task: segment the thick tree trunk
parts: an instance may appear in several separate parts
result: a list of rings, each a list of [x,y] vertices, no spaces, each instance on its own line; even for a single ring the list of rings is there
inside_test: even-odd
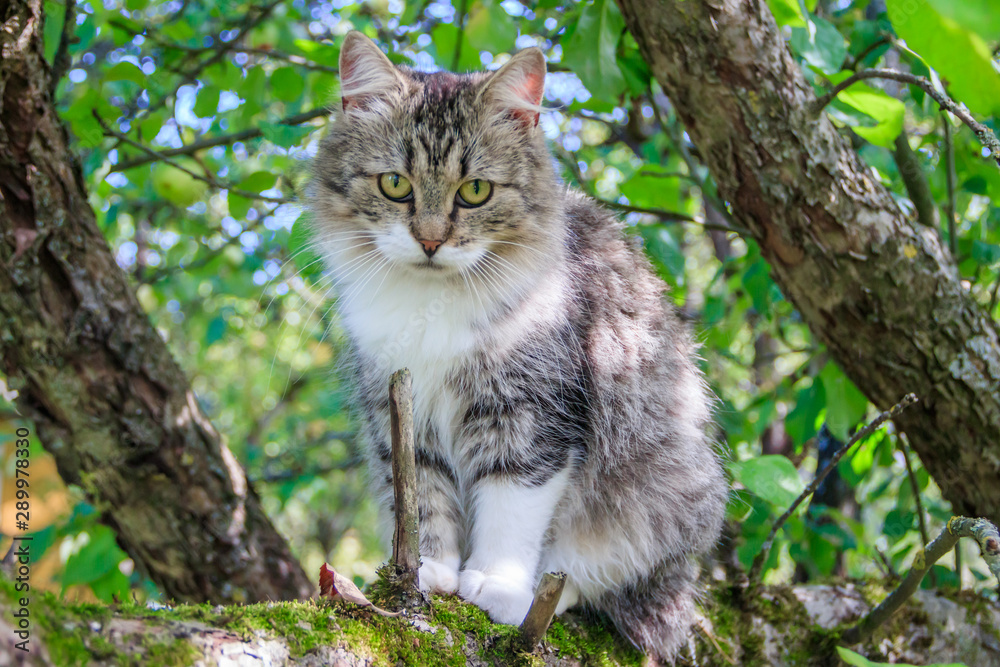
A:
[[[962,287],[951,258],[934,231],[911,224],[868,168],[824,116],[810,109],[816,97],[790,54],[765,2],[756,0],[619,0],[625,18],[656,78],[671,99],[740,225],[750,229],[771,265],[773,277],[852,380],[879,408],[888,408],[910,391],[921,399],[897,420],[957,513],[1000,520],[1000,351],[995,325]]]
[[[49,69],[42,56],[42,0],[0,0],[0,185],[0,350],[4,371],[22,412],[34,421],[43,444],[54,455],[62,478],[83,487],[118,533],[120,544],[169,598],[226,602],[294,598],[310,594],[311,584],[263,512],[238,463],[203,414],[185,378],[141,308],[126,277],[115,262],[88,203],[82,176],[49,95]]]

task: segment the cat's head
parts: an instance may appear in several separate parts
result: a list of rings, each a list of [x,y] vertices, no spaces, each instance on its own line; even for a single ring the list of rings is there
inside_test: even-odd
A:
[[[336,272],[379,259],[391,270],[429,277],[473,274],[480,265],[524,267],[540,257],[558,251],[562,238],[561,193],[538,121],[545,77],[545,57],[534,47],[515,54],[500,70],[460,75],[446,72],[423,73],[396,66],[366,36],[354,31],[346,36],[340,53],[341,107],[315,159],[312,201],[315,241]]]

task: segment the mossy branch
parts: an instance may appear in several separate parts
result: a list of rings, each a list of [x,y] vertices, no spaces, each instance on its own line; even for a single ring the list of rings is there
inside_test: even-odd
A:
[[[860,642],[870,637],[873,631],[887,620],[918,588],[924,576],[940,558],[953,549],[962,537],[974,538],[980,546],[982,554],[990,569],[1000,584],[1000,535],[994,525],[986,519],[959,517],[952,518],[938,537],[917,554],[910,571],[896,589],[881,603],[867,614],[859,623],[843,633],[842,638],[852,644]]]

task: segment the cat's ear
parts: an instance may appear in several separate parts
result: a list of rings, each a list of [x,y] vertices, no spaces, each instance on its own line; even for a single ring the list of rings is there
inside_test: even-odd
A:
[[[545,57],[540,49],[533,47],[518,52],[488,79],[481,93],[483,98],[519,119],[529,128],[537,125],[540,113],[543,109],[541,103],[543,98],[546,69]]]
[[[345,38],[340,50],[339,63],[342,105],[345,112],[357,109],[364,109],[373,100],[387,95],[402,88],[403,81],[397,69],[376,44],[359,31],[351,31]]]

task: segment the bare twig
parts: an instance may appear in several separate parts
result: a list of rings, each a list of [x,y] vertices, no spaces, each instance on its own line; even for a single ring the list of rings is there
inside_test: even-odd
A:
[[[812,110],[818,114],[841,92],[861,80],[877,78],[892,80],[918,86],[938,103],[940,107],[952,113],[975,133],[980,142],[989,150],[992,157],[1000,167],[1000,142],[989,128],[975,120],[969,111],[935,88],[929,79],[908,73],[884,69],[868,69],[859,71],[838,84],[826,94],[816,100]]]
[[[404,590],[404,604],[420,600],[418,574],[420,564],[418,510],[411,376],[408,369],[401,369],[393,374],[390,380],[389,397],[391,424],[391,442],[395,523],[392,560],[399,582]]]
[[[69,47],[74,39],[74,30],[76,26],[76,0],[65,0],[64,20],[61,30],[60,39],[54,56],[50,81],[50,92],[53,96],[60,81],[70,68],[72,60],[69,54]]]
[[[551,622],[565,585],[566,575],[560,572],[558,573],[547,573],[543,575],[537,589],[531,606],[525,618],[520,626],[520,635],[522,646],[531,651],[542,640]]]
[[[826,466],[816,474],[813,480],[782,515],[776,520],[767,538],[752,563],[748,578],[751,586],[755,585],[767,560],[776,535],[785,522],[789,519],[801,503],[811,496],[829,473],[835,468],[843,457],[854,445],[872,434],[887,421],[897,416],[905,409],[918,401],[917,397],[911,393],[903,397],[898,403],[888,410],[880,414],[866,426],[858,431],[838,450],[834,454]]]
[[[197,180],[204,182],[215,188],[227,190],[229,193],[249,199],[254,199],[277,204],[297,202],[297,198],[279,197],[273,197],[243,190],[235,187],[230,184],[220,181],[207,171],[203,175],[191,170],[165,155],[132,139],[125,134],[114,129],[107,124],[95,110],[93,114],[107,136],[111,136],[126,144],[134,147],[152,157],[154,161],[161,161]]]
[[[958,251],[956,223],[956,205],[955,201],[956,181],[953,134],[952,129],[947,113],[942,110],[941,114],[943,123],[943,138],[945,153],[947,193],[947,197],[945,210],[949,237],[949,247],[953,259],[957,259]]]
[[[897,588],[857,624],[843,633],[842,639],[851,644],[859,643],[867,639],[877,627],[886,621],[918,588],[924,576],[937,560],[953,549],[962,536],[975,539],[981,547],[983,558],[1000,584],[1000,535],[994,525],[986,519],[959,517],[953,517],[939,536],[916,555],[910,570]]]
[[[884,45],[888,45],[892,43],[892,39],[888,36],[882,36],[867,47],[855,58],[850,68],[855,70],[863,64],[864,59],[876,49]]]
[[[189,155],[205,149],[257,138],[263,136],[263,130],[258,127],[244,130],[230,134],[202,139],[178,148],[156,149],[151,156],[148,152],[144,156],[120,162],[110,168],[112,172],[119,172],[141,166],[167,158],[183,155]],[[329,115],[329,108],[324,106],[281,119],[277,123],[285,125],[300,125],[319,117]]]

